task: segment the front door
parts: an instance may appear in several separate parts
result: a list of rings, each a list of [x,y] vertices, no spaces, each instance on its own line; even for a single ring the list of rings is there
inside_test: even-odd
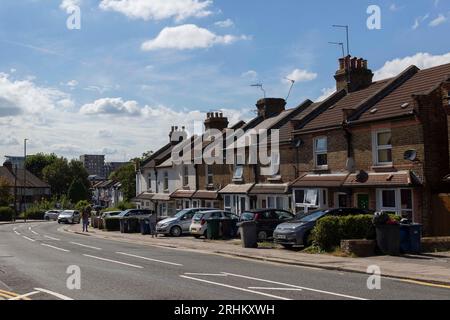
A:
[[[238,214],[240,215],[247,210],[246,203],[247,205],[247,197],[243,196],[241,196],[239,197],[238,206]]]
[[[367,194],[358,194],[357,197],[357,208],[360,209],[369,209],[369,195]]]

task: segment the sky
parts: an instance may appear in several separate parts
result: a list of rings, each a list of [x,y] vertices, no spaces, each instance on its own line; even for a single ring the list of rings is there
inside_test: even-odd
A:
[[[107,161],[124,161],[150,150],[155,151],[167,143],[171,126],[193,128],[194,121],[204,121],[206,112],[221,111],[234,123],[255,117],[255,102],[264,94],[251,84],[262,83],[268,97],[287,97],[290,86],[288,79],[297,80],[288,101],[288,107],[295,107],[306,99],[320,100],[333,92],[335,87],[334,74],[338,66],[338,58],[342,55],[340,47],[328,42],[346,42],[345,31],[332,25],[350,25],[350,54],[368,60],[377,80],[396,75],[412,64],[425,68],[450,62],[450,45],[447,40],[450,28],[450,0],[344,0],[340,1],[322,0],[309,1],[289,0],[2,0],[0,4],[0,161],[4,155],[22,155],[24,138],[28,138],[28,153],[53,153],[70,158],[77,158],[82,154],[106,154]],[[367,13],[369,5],[376,5],[380,10],[380,29],[369,29],[366,22],[373,12]],[[67,22],[77,22],[78,7],[80,15],[80,29],[67,28]]]

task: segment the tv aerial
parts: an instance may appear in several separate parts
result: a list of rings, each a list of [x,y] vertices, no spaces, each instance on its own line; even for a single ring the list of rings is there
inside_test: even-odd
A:
[[[293,87],[294,86],[296,81],[288,78],[286,76],[285,79],[291,83],[291,85],[287,96],[285,100],[285,101],[289,101],[288,100],[291,94]]]
[[[329,42],[329,44],[340,46],[342,50],[342,56],[345,57],[345,53],[344,44],[343,42]]]
[[[266,98],[266,92],[263,87],[263,84],[259,83],[257,84],[252,84],[251,87],[255,87],[260,89],[263,93],[264,94],[264,98]]]

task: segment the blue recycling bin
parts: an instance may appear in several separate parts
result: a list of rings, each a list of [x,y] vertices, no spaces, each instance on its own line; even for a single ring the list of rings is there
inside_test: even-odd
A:
[[[402,253],[417,254],[421,253],[421,248],[422,230],[423,226],[419,224],[406,224],[400,226],[400,233],[401,249]]]
[[[149,235],[153,232],[151,232],[150,220],[149,218],[145,218],[140,220],[140,226],[141,234],[144,235]]]

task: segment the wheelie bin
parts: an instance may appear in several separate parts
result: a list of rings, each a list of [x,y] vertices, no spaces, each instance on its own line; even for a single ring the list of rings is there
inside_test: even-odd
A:
[[[256,222],[252,221],[247,221],[239,223],[240,233],[242,242],[242,246],[245,248],[256,248],[258,247],[257,236],[257,229]]]
[[[213,218],[207,220],[207,238],[210,240],[218,240],[220,237],[220,225],[221,219]]]
[[[140,226],[141,234],[144,235],[149,235],[151,234],[150,219],[148,218],[142,218],[144,219],[140,219]]]

